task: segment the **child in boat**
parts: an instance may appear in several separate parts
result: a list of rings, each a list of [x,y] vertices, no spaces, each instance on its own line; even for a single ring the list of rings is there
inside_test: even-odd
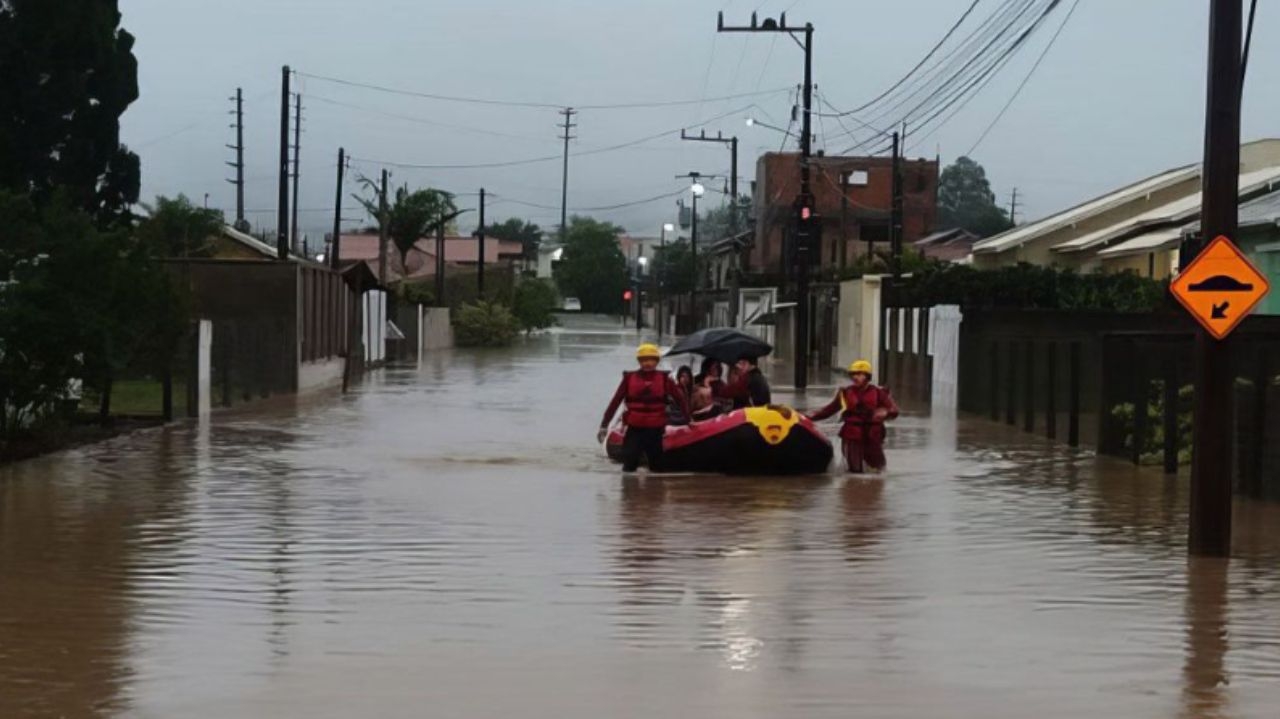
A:
[[[838,391],[834,399],[825,407],[808,415],[815,422],[828,418],[840,411],[843,424],[840,433],[848,473],[862,473],[868,469],[873,472],[881,472],[887,464],[883,449],[885,434],[885,421],[898,418],[899,410],[887,389],[872,384],[872,365],[864,360],[857,360],[848,367],[852,384]]]

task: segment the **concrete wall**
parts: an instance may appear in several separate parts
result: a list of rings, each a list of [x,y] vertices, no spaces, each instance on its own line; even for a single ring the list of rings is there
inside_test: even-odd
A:
[[[873,362],[879,357],[881,302],[881,277],[869,276],[841,283],[837,335],[837,366],[843,366],[857,359],[866,359]]]
[[[451,323],[450,309],[445,307],[423,307],[420,312],[420,330],[419,335],[422,341],[421,348],[423,352],[451,348],[455,345]]]
[[[321,360],[303,363],[299,366],[298,389],[299,393],[320,389],[341,384],[346,358],[328,358]]]
[[[385,344],[387,313],[386,292],[379,290],[372,290],[365,293],[362,298],[365,359],[366,364],[382,363],[385,359]]]
[[[1112,258],[1103,258],[1097,263],[1096,269],[1108,273],[1131,272],[1144,277],[1150,277],[1157,280],[1169,278],[1172,274],[1173,266],[1176,262],[1177,251],[1163,250],[1156,252]]]

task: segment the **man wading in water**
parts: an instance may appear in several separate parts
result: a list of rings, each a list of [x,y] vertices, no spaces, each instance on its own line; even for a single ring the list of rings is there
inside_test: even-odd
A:
[[[646,457],[650,471],[661,471],[663,440],[667,423],[667,397],[673,398],[688,422],[691,418],[688,399],[668,372],[656,370],[661,355],[656,345],[646,343],[639,346],[636,357],[641,369],[634,371],[626,371],[604,415],[597,436],[597,442],[604,442],[608,434],[608,427],[621,403],[625,400],[627,407],[622,419],[627,428],[623,446],[623,471],[628,473],[637,471],[642,455]]]

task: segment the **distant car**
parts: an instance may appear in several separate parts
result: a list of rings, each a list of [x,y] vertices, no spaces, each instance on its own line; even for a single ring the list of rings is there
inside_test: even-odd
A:
[[[571,297],[565,299],[563,303],[563,308],[565,311],[580,312],[582,309],[580,299]]]

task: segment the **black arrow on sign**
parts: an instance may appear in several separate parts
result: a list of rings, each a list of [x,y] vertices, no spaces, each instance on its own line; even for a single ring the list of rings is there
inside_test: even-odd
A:
[[[1226,310],[1229,308],[1230,302],[1225,300],[1223,303],[1213,305],[1211,312],[1211,319],[1226,319]]]

